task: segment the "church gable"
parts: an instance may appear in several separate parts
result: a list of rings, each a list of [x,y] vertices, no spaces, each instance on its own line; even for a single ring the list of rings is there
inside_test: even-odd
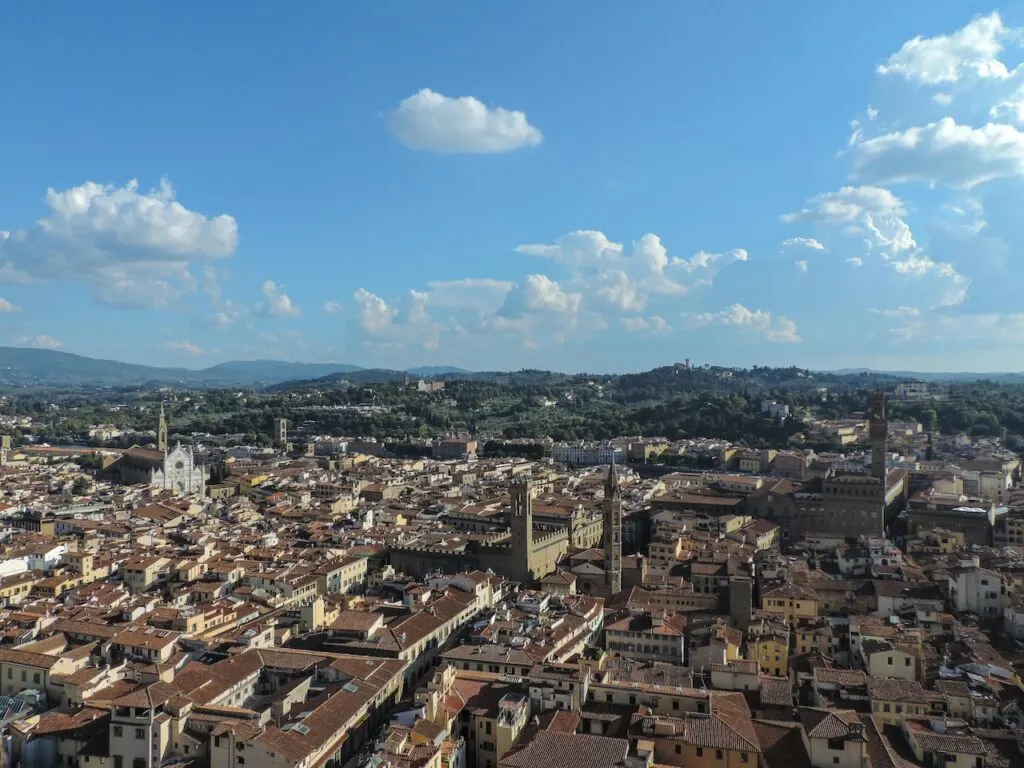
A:
[[[571,572],[579,576],[584,576],[588,575],[593,576],[599,576],[604,574],[604,569],[593,563],[583,563],[572,568]]]

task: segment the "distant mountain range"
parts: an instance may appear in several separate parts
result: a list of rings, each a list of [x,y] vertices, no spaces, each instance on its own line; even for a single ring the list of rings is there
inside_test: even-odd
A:
[[[259,387],[304,382],[328,384],[344,380],[360,383],[396,381],[404,377],[470,377],[500,380],[512,374],[497,372],[474,372],[451,366],[425,366],[402,370],[375,369],[340,363],[306,363],[271,360],[231,361],[201,369],[158,367],[91,358],[61,351],[0,346],[0,386],[19,387],[138,386],[171,386],[204,388],[227,387]],[[1024,382],[1024,373],[922,373],[907,371],[879,371],[857,368],[829,372],[838,375],[876,374],[888,377],[915,378],[930,381],[971,381],[981,379],[1014,383]],[[517,378],[529,377],[530,371],[516,373]],[[552,373],[536,371],[537,376],[550,377]]]
[[[301,363],[271,360],[231,361],[201,369],[167,368],[96,359],[60,351],[25,348],[0,347],[0,385],[21,387],[100,386],[122,386],[249,387],[270,385],[288,381],[307,380],[350,373],[355,380],[374,381],[408,374],[415,377],[468,374],[466,370],[453,367],[427,366],[400,372],[383,372],[343,363]]]
[[[1006,372],[925,372],[903,371],[887,371],[865,368],[851,368],[829,371],[839,375],[870,374],[877,374],[900,378],[913,379],[929,382],[969,382],[981,380],[1009,383],[1019,383],[1024,382],[1024,373]]]

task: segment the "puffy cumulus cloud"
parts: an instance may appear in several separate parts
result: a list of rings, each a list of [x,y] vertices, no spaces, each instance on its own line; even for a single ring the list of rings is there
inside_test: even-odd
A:
[[[798,260],[794,262],[794,265],[798,271],[806,273],[809,269],[809,262],[805,260]]]
[[[178,351],[191,356],[198,356],[203,354],[202,348],[195,344],[187,340],[181,340],[179,341],[170,341],[162,345],[168,349]]]
[[[634,243],[629,251],[621,244],[611,240],[602,232],[594,230],[578,230],[558,238],[552,244],[524,244],[515,248],[518,253],[540,257],[569,268],[572,273],[569,287],[604,308],[624,313],[635,313],[644,309],[652,295],[681,297],[696,287],[710,285],[717,274],[729,264],[748,260],[748,254],[743,248],[717,253],[701,251],[690,258],[671,256],[660,238],[652,233],[645,234]]]
[[[427,284],[431,304],[436,307],[457,311],[494,312],[501,306],[506,296],[513,287],[513,282],[487,278],[463,278],[463,279],[440,281],[431,281]]]
[[[846,259],[846,263],[847,263],[854,267],[863,267],[864,263],[863,259],[859,257],[850,257]]]
[[[44,200],[49,212],[30,229],[13,230],[0,239],[0,281],[37,282],[64,280],[92,285],[94,296],[100,302],[122,307],[163,307],[198,287],[191,268],[232,255],[236,248],[239,235],[234,217],[225,214],[209,217],[187,208],[178,201],[172,185],[164,179],[158,188],[142,193],[134,180],[121,187],[90,182],[62,191],[48,190]]]
[[[857,177],[873,183],[919,182],[968,189],[991,180],[1024,175],[1024,134],[1011,125],[991,123],[979,128],[959,124],[950,116],[933,123],[887,134],[861,142],[850,150],[853,170]]]
[[[906,214],[906,206],[900,198],[887,189],[875,186],[845,186],[834,192],[820,194],[808,200],[805,207],[798,211],[785,214],[780,217],[784,223],[804,222],[832,228],[839,227],[843,234],[863,234],[869,247],[880,247],[895,253],[917,246],[909,227],[903,219]],[[783,243],[797,245],[811,238],[793,238]]]
[[[594,230],[576,230],[556,239],[553,244],[526,244],[518,246],[515,250],[520,254],[531,255],[550,259],[558,263],[574,267],[591,267],[605,263],[617,263],[622,259],[624,250],[622,244],[612,242],[603,232]]]
[[[359,307],[359,324],[363,331],[372,335],[379,335],[388,329],[397,315],[399,311],[391,307],[379,296],[363,288],[359,288],[353,295]]]
[[[521,285],[517,286],[509,293],[501,310],[501,314],[506,317],[516,317],[528,312],[540,312],[564,315],[572,318],[579,312],[583,299],[580,293],[565,290],[558,282],[542,274],[532,274],[527,276]]]
[[[339,302],[333,301],[326,301],[323,306],[323,310],[328,314],[338,314],[342,312],[342,306]]]
[[[431,350],[437,349],[440,342],[440,326],[428,313],[429,294],[411,289],[403,299],[401,308],[390,306],[383,298],[361,287],[355,292],[354,297],[359,307],[359,325],[363,332],[376,341],[380,341],[397,346],[418,345]]]
[[[737,303],[717,313],[683,314],[684,326],[689,329],[701,328],[715,325],[736,328],[765,341],[785,343],[799,343],[801,339],[795,322],[784,316],[775,316],[769,311],[757,309],[752,310],[741,304]]]
[[[783,241],[782,246],[785,248],[806,248],[819,251],[824,250],[824,246],[821,242],[814,238],[806,237],[793,237]]]
[[[520,336],[531,344],[539,346],[541,339],[561,344],[566,340],[568,334],[583,336],[608,327],[603,317],[595,312],[583,312],[584,298],[582,294],[543,274],[530,274],[510,290],[498,311],[494,315],[480,317],[480,330]]]
[[[1021,30],[1006,27],[998,13],[994,12],[986,16],[978,16],[961,29],[951,34],[928,38],[916,37],[907,41],[876,70],[881,75],[898,75],[908,80],[928,85],[956,84],[967,78],[1005,80],[1014,74],[1000,58],[1006,41],[1020,38]]]
[[[630,332],[647,332],[657,334],[662,334],[671,332],[672,328],[668,321],[662,317],[657,315],[653,315],[649,317],[638,316],[624,317],[620,319],[620,326],[624,329]]]
[[[870,313],[890,318],[901,317],[916,317],[921,313],[916,307],[906,306],[898,306],[898,307],[886,309],[871,309]]]
[[[258,308],[258,313],[269,317],[292,318],[298,318],[301,314],[301,310],[287,294],[273,280],[265,280],[261,286],[261,290],[266,300]]]
[[[8,300],[0,297],[0,313],[11,313],[19,311],[18,307]]]
[[[539,144],[543,138],[541,132],[529,123],[524,112],[514,111],[499,107],[490,108],[472,96],[452,98],[425,88],[400,102],[397,108],[390,113],[388,123],[390,131],[398,140],[411,149],[432,151],[439,153],[501,153]]]
[[[31,347],[41,349],[58,349],[64,346],[63,342],[49,335],[35,335],[31,336],[24,336],[19,341],[19,346]]]
[[[847,224],[861,221],[865,214],[890,214],[900,216],[906,215],[905,206],[901,199],[885,188],[874,186],[845,186],[834,192],[820,194],[808,200],[806,207],[796,212],[783,214],[780,218],[783,223],[805,222],[829,225]]]

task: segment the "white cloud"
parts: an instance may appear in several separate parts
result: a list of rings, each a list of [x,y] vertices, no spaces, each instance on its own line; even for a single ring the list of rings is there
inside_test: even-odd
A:
[[[431,281],[427,284],[429,291],[431,304],[436,307],[454,310],[462,310],[482,312],[494,312],[502,303],[505,297],[514,286],[513,282],[487,278],[466,278],[457,280],[439,281]]]
[[[898,317],[917,317],[920,313],[919,309],[909,306],[899,306],[891,309],[870,309],[871,313],[891,318]]]
[[[994,119],[1007,119],[1020,125],[1024,125],[1024,86],[1020,86],[1009,96],[992,107],[989,112],[990,117]]]
[[[385,300],[364,288],[359,288],[354,295],[359,307],[359,323],[362,330],[374,339],[400,347],[417,344],[427,349],[433,350],[439,348],[440,336],[440,327],[427,312],[429,294],[411,289],[403,299],[401,308],[389,306]]]
[[[978,16],[956,33],[928,38],[916,37],[904,43],[898,52],[891,55],[886,63],[876,69],[880,75],[898,74],[908,80],[928,85],[955,84],[967,78],[978,79],[1007,79],[1013,74],[999,57],[1003,50],[1003,43],[1013,37],[1019,37],[1019,31],[1005,27],[998,13],[994,12],[987,16]]]
[[[805,273],[808,272],[809,266],[808,261],[804,260],[798,260],[794,262],[795,267],[800,271]]]
[[[342,312],[342,307],[340,303],[335,301],[326,301],[323,306],[323,310],[328,314],[338,314]]]
[[[220,303],[220,305],[207,319],[210,324],[219,328],[225,328],[230,326],[249,314],[248,308],[236,304],[228,300]]]
[[[952,264],[945,262],[937,262],[925,253],[919,251],[908,255],[905,259],[889,262],[893,269],[898,273],[912,277],[921,278],[929,274],[938,280],[940,287],[940,295],[936,305],[940,307],[951,307],[961,305],[966,298],[970,280],[958,272]]]
[[[719,253],[699,252],[690,258],[671,257],[658,235],[648,233],[639,238],[628,253],[622,244],[611,241],[603,232],[592,230],[578,230],[558,238],[551,244],[525,244],[515,248],[518,253],[541,257],[570,268],[574,274],[568,286],[599,304],[619,312],[640,312],[652,295],[683,296],[694,288],[710,285],[717,274],[728,264],[749,260],[748,253],[741,248]]]
[[[527,310],[573,315],[579,311],[582,301],[582,294],[564,290],[557,282],[542,274],[531,274],[526,277],[523,288],[523,297],[524,305]]]
[[[861,141],[864,134],[859,120],[853,119],[855,120],[850,121],[851,133],[847,140],[847,146],[852,146]]]
[[[940,92],[932,95],[932,101],[936,104],[945,107],[953,103],[954,98],[951,94]]]
[[[543,138],[541,132],[529,123],[525,113],[497,107],[491,109],[474,97],[451,98],[426,88],[403,100],[389,116],[389,127],[392,134],[410,149],[446,153],[499,153],[539,144]]]
[[[862,186],[858,187],[846,186],[835,192],[820,194],[810,199],[806,207],[797,212],[784,214],[780,218],[785,223],[793,223],[799,221],[830,225],[860,222],[865,214],[889,214],[901,216],[906,214],[906,209],[901,199],[885,188],[874,186]]]
[[[620,324],[626,331],[635,332],[647,331],[657,334],[662,334],[671,332],[672,328],[668,321],[662,317],[657,315],[653,315],[648,318],[641,316],[624,317],[620,319]]]
[[[845,261],[854,267],[862,267],[864,263],[863,259],[859,257],[850,257]]]
[[[864,234],[869,248],[877,246],[890,251],[894,254],[916,246],[911,230],[902,217],[906,215],[906,207],[902,200],[887,189],[875,186],[846,186],[834,192],[820,194],[810,199],[802,210],[780,216],[784,223],[804,222],[830,227],[839,227],[844,235]],[[805,238],[793,238],[794,242]]]
[[[684,326],[691,329],[717,325],[737,328],[766,341],[786,343],[797,343],[801,341],[795,322],[784,316],[774,316],[770,311],[749,309],[741,304],[737,303],[717,313],[683,314]]]
[[[198,345],[186,340],[179,341],[171,341],[164,344],[165,347],[172,350],[179,351],[191,356],[197,356],[203,354],[203,350]]]
[[[879,214],[865,213],[863,221],[865,226],[874,239],[868,239],[869,247],[877,245],[896,254],[902,251],[916,248],[917,244],[908,225],[898,216],[890,214]]]
[[[265,316],[297,318],[301,315],[301,310],[285,292],[272,280],[267,280],[262,283],[261,289],[265,297],[265,301],[259,308],[259,312]]]
[[[782,245],[784,248],[795,247],[807,248],[820,251],[824,249],[824,245],[815,238],[805,237],[793,237],[783,241]]]
[[[878,109],[877,109],[870,105],[867,106],[866,113],[867,117],[869,121],[874,121],[877,117],[879,113]]]
[[[120,307],[164,307],[197,286],[189,268],[231,255],[237,246],[238,234],[236,220],[227,214],[210,218],[182,206],[168,180],[163,180],[159,188],[142,193],[134,180],[122,187],[88,182],[61,192],[49,188],[45,200],[49,212],[30,229],[14,230],[0,240],[0,276],[7,282],[69,281],[90,284],[97,300]]]
[[[1024,134],[1009,125],[989,123],[980,128],[957,124],[953,118],[947,117],[934,123],[884,135],[857,144],[851,151],[854,172],[859,178],[876,183],[889,183],[915,181],[968,189],[991,180],[1024,174]]]
[[[12,303],[6,299],[0,297],[0,313],[11,313],[19,311],[19,308]]]
[[[622,244],[611,242],[603,232],[592,230],[577,230],[556,239],[553,244],[527,244],[516,247],[516,252],[550,259],[558,263],[576,267],[591,267],[603,263],[616,263],[622,259],[624,250]]]
[[[969,197],[957,202],[942,205],[940,210],[949,216],[938,220],[943,226],[966,235],[976,235],[987,226],[983,205],[979,200]]]
[[[399,311],[391,307],[379,296],[360,287],[354,295],[360,309],[360,327],[367,333],[374,335],[379,335],[389,328]]]
[[[24,336],[19,341],[19,346],[24,346],[42,349],[58,349],[64,346],[63,342],[51,336],[45,335],[35,335],[33,336]]]

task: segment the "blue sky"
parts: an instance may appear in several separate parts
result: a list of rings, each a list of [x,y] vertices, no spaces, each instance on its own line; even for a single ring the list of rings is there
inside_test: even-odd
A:
[[[965,2],[759,3],[466,2],[375,2],[274,4],[132,5],[109,11],[74,3],[57,16],[31,3],[6,12],[0,56],[0,344],[47,347],[138,362],[199,367],[230,359],[274,358],[395,367],[442,364],[478,369],[640,370],[687,358],[727,365],[763,364],[932,370],[1024,370],[1024,308],[1018,279],[1024,196],[1024,2],[996,7]]]

